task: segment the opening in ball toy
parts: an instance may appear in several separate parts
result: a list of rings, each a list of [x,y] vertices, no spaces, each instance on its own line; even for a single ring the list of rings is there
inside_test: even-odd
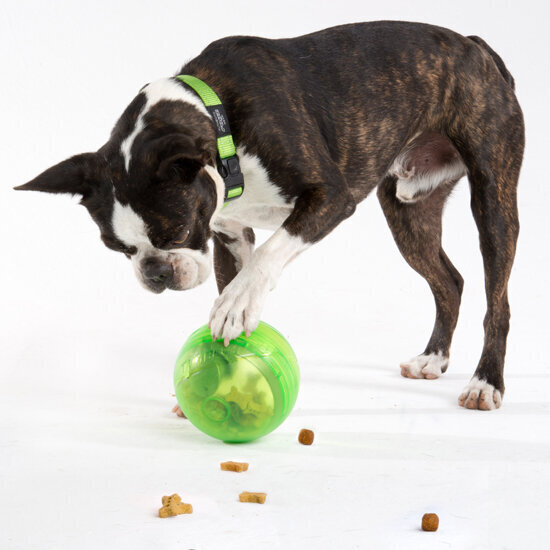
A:
[[[213,343],[208,325],[204,325],[190,336],[181,350],[176,362],[174,377],[175,390],[179,406],[190,421],[199,429],[210,436],[228,442],[247,442],[270,433],[284,421],[291,411],[296,401],[299,385],[299,370],[295,354],[286,339],[270,325],[260,322],[258,327],[247,339],[243,334],[225,347],[221,339]]]

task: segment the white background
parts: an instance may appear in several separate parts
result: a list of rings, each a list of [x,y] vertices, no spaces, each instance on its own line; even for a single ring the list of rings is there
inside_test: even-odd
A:
[[[491,549],[548,548],[550,369],[548,357],[548,221],[548,9],[545,2],[344,1],[210,2],[159,2],[11,2],[0,4],[0,53],[2,61],[0,156],[0,217],[3,259],[0,275],[1,338],[0,377],[0,548],[278,549],[424,548]],[[423,21],[482,36],[503,57],[516,82],[527,125],[527,148],[520,184],[521,237],[510,287],[512,318],[505,375],[507,387],[503,408],[489,413],[458,408],[457,397],[475,369],[483,341],[482,322],[485,304],[482,266],[466,181],[460,183],[445,213],[445,250],[467,281],[448,373],[435,382],[400,378],[398,363],[422,351],[431,331],[435,309],[429,287],[399,256],[374,195],[368,198],[354,216],[288,268],[269,300],[263,318],[286,335],[296,350],[302,369],[301,393],[292,416],[276,432],[252,444],[232,447],[210,439],[171,414],[173,361],[186,336],[205,321],[216,294],[214,279],[194,291],[153,295],[140,288],[125,257],[106,250],[88,213],[70,197],[15,192],[10,189],[72,154],[96,149],[106,141],[112,125],[143,84],[173,73],[210,42],[229,33],[289,37],[341,23],[380,19]],[[195,514],[164,520],[155,516],[162,495],[175,492],[194,505]],[[241,475],[218,472],[218,462],[229,459],[250,461],[250,472]],[[268,492],[266,505],[244,505],[235,501],[240,490]],[[424,512],[438,512],[442,523],[436,534],[420,532],[419,523]],[[304,426],[316,430],[317,440],[311,448],[298,445],[295,435]]]

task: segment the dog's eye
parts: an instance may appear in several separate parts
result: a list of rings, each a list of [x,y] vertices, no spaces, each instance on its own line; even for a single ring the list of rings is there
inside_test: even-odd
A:
[[[179,245],[185,242],[189,234],[189,230],[188,230],[186,231],[185,231],[179,235],[177,240],[172,241],[172,244],[175,245]]]

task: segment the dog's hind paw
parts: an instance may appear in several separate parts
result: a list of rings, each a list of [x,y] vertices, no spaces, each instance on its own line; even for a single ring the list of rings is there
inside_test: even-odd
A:
[[[178,416],[183,418],[187,418],[181,409],[179,405],[175,405],[172,410],[173,414],[174,413]]]
[[[484,380],[481,380],[474,376],[468,385],[464,389],[458,399],[459,405],[469,409],[488,410],[498,409],[502,403],[502,392],[497,389],[491,384]]]
[[[400,365],[401,371],[401,375],[408,378],[417,379],[437,379],[447,369],[449,358],[440,353],[437,354],[434,353],[426,355],[419,355]]]

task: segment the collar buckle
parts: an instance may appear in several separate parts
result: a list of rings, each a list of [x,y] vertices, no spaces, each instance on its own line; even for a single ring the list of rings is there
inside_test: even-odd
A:
[[[237,198],[241,196],[244,190],[244,177],[241,171],[237,154],[226,158],[220,158],[218,154],[217,163],[218,171],[225,184],[225,194],[224,201],[226,202]]]

